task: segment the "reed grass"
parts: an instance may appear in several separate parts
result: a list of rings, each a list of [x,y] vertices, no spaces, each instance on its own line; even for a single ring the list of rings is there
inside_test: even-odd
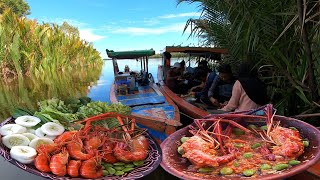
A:
[[[25,18],[20,18],[11,11],[7,9],[0,18],[0,75],[4,78],[15,78],[18,76],[30,75],[32,74],[40,77],[49,72],[62,72],[79,68],[93,68],[98,66],[101,67],[103,62],[98,51],[95,50],[91,44],[83,40],[81,40],[79,36],[65,34],[58,25],[52,24],[39,24],[36,20],[32,20]]]

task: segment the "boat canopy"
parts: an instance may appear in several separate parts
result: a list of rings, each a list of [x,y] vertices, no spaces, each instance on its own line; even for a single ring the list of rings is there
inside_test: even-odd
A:
[[[115,51],[106,49],[106,50],[108,57],[112,58],[113,59],[135,59],[143,57],[155,55],[155,51],[153,49],[147,50],[141,50],[123,51]]]
[[[165,52],[170,52],[168,53],[177,52],[189,54],[189,56],[191,56],[202,57],[211,59],[220,60],[221,58],[221,54],[226,54],[228,50],[220,48],[202,47],[197,47],[179,46],[166,46],[165,48]]]

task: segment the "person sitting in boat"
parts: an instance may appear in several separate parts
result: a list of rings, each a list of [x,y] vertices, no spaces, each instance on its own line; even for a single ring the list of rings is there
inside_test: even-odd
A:
[[[208,74],[206,70],[202,69],[199,69],[196,73],[195,77],[192,82],[191,80],[188,84],[187,88],[190,89],[190,92],[198,92],[200,91],[205,87]]]
[[[130,69],[128,65],[125,65],[124,72],[125,73],[130,73]]]
[[[254,68],[248,63],[243,63],[239,66],[238,75],[238,79],[235,83],[232,90],[232,95],[229,101],[226,106],[225,106],[220,110],[227,111],[245,111],[258,108],[259,107],[268,103],[267,90],[266,85],[259,79],[257,70]]]
[[[183,59],[180,63],[180,70],[182,75],[184,75],[186,70],[185,64],[186,66],[186,64],[184,60]]]
[[[200,84],[203,85],[198,87],[202,87],[201,89],[197,91],[197,86],[194,87],[190,89],[189,97],[190,96],[194,96],[192,97],[196,98],[196,102],[200,102],[200,98],[207,99],[208,99],[208,92],[210,88],[213,81],[217,75],[215,71],[210,72],[212,73],[208,73],[207,77],[204,83]]]
[[[208,97],[204,97],[200,98],[200,101],[210,106],[213,106],[219,108],[228,101],[231,97],[232,93],[232,89],[236,79],[233,75],[230,64],[221,64],[218,69],[219,75],[215,77],[208,91]]]
[[[189,89],[193,87],[201,85],[201,83],[203,83],[203,80],[205,80],[209,72],[211,72],[213,71],[209,69],[207,63],[208,65],[208,62],[204,60],[199,62],[198,67],[195,68],[193,73],[188,80],[188,83]],[[205,85],[203,84],[202,84],[203,87]]]
[[[167,73],[166,78],[166,83],[167,87],[173,91],[174,92],[178,94],[180,94],[180,93],[178,86],[179,82],[178,78],[179,80],[181,76],[180,66],[181,67],[180,63],[178,62],[177,61]]]

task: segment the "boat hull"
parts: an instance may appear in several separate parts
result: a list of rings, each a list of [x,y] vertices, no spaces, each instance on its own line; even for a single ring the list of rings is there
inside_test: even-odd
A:
[[[148,86],[138,87],[138,90],[130,94],[120,95],[117,93],[115,84],[112,85],[110,92],[110,99],[111,103],[121,103],[130,106],[132,110],[131,116],[133,116],[138,124],[140,126],[148,129],[149,133],[155,138],[157,142],[161,142],[169,135],[175,132],[180,125],[181,127],[179,109],[175,104],[160,88],[151,82]]]
[[[180,111],[181,111],[188,116],[193,119],[200,118],[202,118],[210,114],[206,111],[198,107],[193,105],[182,98],[176,94],[171,90],[167,87],[164,81],[163,74],[163,66],[160,65],[158,68],[158,80],[160,85],[160,89],[177,105]]]

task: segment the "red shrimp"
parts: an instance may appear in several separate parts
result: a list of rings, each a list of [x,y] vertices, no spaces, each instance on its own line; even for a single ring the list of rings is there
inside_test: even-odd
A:
[[[97,136],[93,136],[95,137],[91,137],[89,140],[85,141],[85,146],[88,148],[93,149],[97,149],[102,145],[103,141]]]
[[[236,154],[235,153],[231,153],[223,156],[218,156],[216,155],[216,151],[217,150],[213,149],[213,145],[208,142],[207,142],[200,137],[195,135],[190,138],[184,143],[181,145],[185,153],[184,155],[183,153],[183,157],[186,157],[191,163],[200,168],[203,167],[216,167],[220,165],[231,161],[236,158]]]
[[[107,142],[103,144],[102,149],[102,153],[101,151],[100,155],[105,162],[110,163],[115,163],[119,161],[114,155],[113,148],[114,150],[115,144],[116,143],[111,142]]]
[[[280,122],[274,123],[273,121],[275,113],[271,104],[267,105],[267,106],[265,111],[267,116],[266,122],[268,127],[266,132],[265,135],[261,134],[262,138],[276,145],[271,148],[272,153],[276,156],[280,156],[280,158],[289,158],[291,159],[296,158],[301,155],[304,151],[304,147],[299,131],[283,127],[280,126]]]
[[[87,154],[81,151],[85,148],[83,148],[83,144],[81,140],[81,139],[78,138],[77,140],[73,141],[70,143],[68,143],[67,148],[69,153],[72,158],[79,160],[87,160],[93,157],[95,153],[94,152],[93,150],[89,149]]]
[[[270,136],[276,145],[272,147],[272,153],[276,155],[279,155],[284,157],[295,158],[301,155],[304,151],[304,146],[302,142],[302,140],[300,136],[299,131],[277,126],[277,127],[271,130],[270,132]]]
[[[49,159],[50,159],[48,154],[47,154],[42,153],[38,154],[34,161],[34,164],[37,169],[42,172],[51,172],[51,170],[49,164]]]
[[[80,175],[83,177],[88,178],[92,178],[92,179],[101,177],[102,175],[102,169],[101,162],[101,158],[97,157],[92,157],[94,158],[91,158],[82,162],[80,169]]]
[[[67,152],[65,148],[60,153],[53,155],[50,161],[50,168],[52,173],[58,176],[65,176],[63,175],[67,174],[67,168],[66,166],[68,162],[69,155],[68,150]]]
[[[78,177],[79,175],[79,170],[81,165],[81,161],[77,160],[70,160],[67,166],[67,174],[71,176],[72,177]]]
[[[132,139],[128,142],[127,143],[121,142],[117,143],[114,149],[114,154],[117,159],[124,162],[129,162],[143,160],[147,157],[148,153],[148,149],[149,143],[148,139],[144,136],[142,135],[139,136]]]
[[[58,143],[63,143],[71,141],[75,138],[78,133],[78,131],[65,131],[64,133],[60,135],[55,139],[54,140],[55,143],[60,144]]]
[[[36,150],[39,153],[50,154],[54,154],[60,151],[61,150],[61,146],[57,145],[59,144],[54,143],[52,144],[42,144],[37,147]]]
[[[38,154],[35,159],[34,164],[37,169],[42,172],[51,172],[50,167],[50,159],[51,155],[55,154],[62,149],[56,144],[40,144],[36,149],[36,150],[38,153]]]

